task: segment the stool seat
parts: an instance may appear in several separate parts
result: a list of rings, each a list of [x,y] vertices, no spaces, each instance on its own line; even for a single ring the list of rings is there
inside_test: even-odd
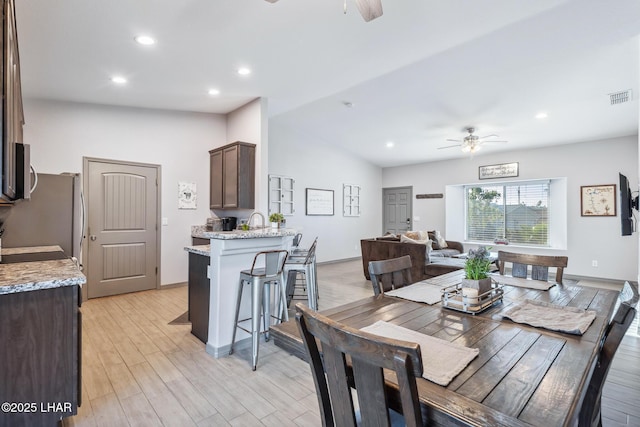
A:
[[[239,328],[252,335],[252,368],[255,372],[257,367],[259,340],[259,334],[264,333],[267,341],[269,337],[269,328],[273,317],[277,322],[288,321],[288,312],[286,308],[286,282],[284,276],[284,267],[288,254],[287,250],[261,251],[255,255],[251,269],[241,271],[238,286],[235,316],[232,338],[229,354],[233,353],[237,329]],[[244,286],[247,284],[251,286],[251,317],[244,319],[239,319],[239,315]],[[277,316],[271,316],[271,285],[276,288]],[[245,329],[240,323],[251,319],[251,329]],[[255,266],[264,259],[264,267]],[[264,330],[260,330],[261,316]]]

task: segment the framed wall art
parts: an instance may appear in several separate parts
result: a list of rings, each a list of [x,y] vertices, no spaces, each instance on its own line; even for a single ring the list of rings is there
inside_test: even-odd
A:
[[[580,194],[581,206],[581,216],[616,216],[616,185],[614,184],[604,185],[581,186]]]
[[[359,185],[349,184],[343,184],[343,216],[354,217],[360,216],[360,206],[361,188]]]
[[[480,166],[479,169],[479,179],[491,179],[496,178],[515,177],[519,176],[519,162],[511,162],[513,163],[508,163],[492,165]]]
[[[197,209],[197,195],[196,184],[192,182],[179,182],[178,185],[179,189],[178,194],[178,209]]]
[[[329,190],[306,188],[306,215],[334,215],[334,190]]]

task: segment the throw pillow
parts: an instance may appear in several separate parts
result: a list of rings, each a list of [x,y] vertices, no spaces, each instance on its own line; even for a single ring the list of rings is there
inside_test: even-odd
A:
[[[445,239],[441,236],[440,232],[436,230],[435,232],[435,236],[437,240],[439,245],[440,245],[441,249],[447,248],[448,246]]]
[[[422,244],[426,245],[425,255],[425,259],[428,264],[429,261],[432,248],[431,241],[428,239],[421,240],[413,239],[409,237],[407,237],[405,232],[405,234],[401,235],[400,238],[400,242],[403,243]]]
[[[436,237],[435,231],[429,231],[428,233],[428,237],[432,242],[432,247],[434,250],[438,250],[442,249],[440,246]]]
[[[407,231],[403,233],[403,235],[410,239],[415,240],[423,240],[421,239],[418,231]]]

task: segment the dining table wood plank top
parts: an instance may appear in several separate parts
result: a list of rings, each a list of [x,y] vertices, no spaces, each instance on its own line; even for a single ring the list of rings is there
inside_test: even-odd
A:
[[[598,356],[599,344],[615,308],[619,291],[559,283],[547,290],[538,290],[508,286],[503,287],[503,299],[483,312],[473,315],[443,307],[441,303],[429,305],[384,295],[374,296],[322,311],[327,317],[355,328],[362,328],[381,320],[464,346],[479,349],[479,354],[445,387],[422,378],[418,379],[418,391],[423,412],[430,425],[440,426],[463,425],[486,426],[577,426],[579,410]],[[582,336],[553,331],[513,322],[502,317],[502,313],[527,299],[596,311],[596,318]],[[306,353],[294,319],[271,327],[271,334],[276,345],[306,360]],[[462,278],[463,270],[437,277],[436,284],[446,286]],[[391,399],[398,388],[392,373],[385,375]]]

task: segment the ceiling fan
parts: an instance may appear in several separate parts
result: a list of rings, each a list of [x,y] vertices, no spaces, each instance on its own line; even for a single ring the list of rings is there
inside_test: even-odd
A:
[[[447,141],[454,142],[458,142],[459,144],[452,145],[440,147],[437,149],[444,149],[456,147],[461,147],[462,151],[465,152],[476,153],[484,144],[491,143],[506,143],[509,141],[503,140],[486,140],[490,138],[498,137],[498,135],[493,134],[480,137],[475,135],[474,136],[475,129],[472,127],[470,127],[465,130],[470,133],[461,140],[453,139],[447,139]]]
[[[374,19],[379,17],[383,14],[381,0],[355,0],[356,5],[360,13],[365,21],[368,22]],[[345,0],[344,3],[344,11],[346,14],[347,5],[347,1]],[[271,3],[277,2],[279,0],[265,0]]]

